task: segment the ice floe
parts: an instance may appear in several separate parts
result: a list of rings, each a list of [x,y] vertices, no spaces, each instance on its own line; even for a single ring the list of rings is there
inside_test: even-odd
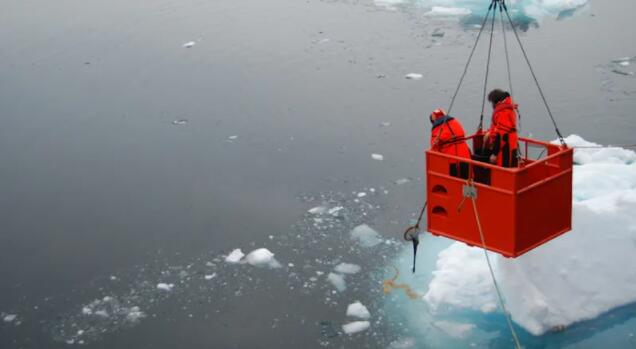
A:
[[[373,153],[372,155],[371,153],[371,158],[374,160],[380,161],[384,160],[384,156],[381,154]]]
[[[280,267],[280,263],[274,258],[274,254],[266,248],[259,248],[249,253],[245,258],[248,264],[261,267],[264,266],[268,266],[274,268]]]
[[[157,289],[164,291],[172,291],[173,287],[174,289],[174,284],[162,283],[158,283],[157,285]]]
[[[575,158],[578,164],[574,168],[573,231],[566,234],[516,259],[508,259],[498,256],[493,257],[495,272],[507,301],[513,320],[532,334],[539,335],[553,328],[561,328],[580,321],[594,318],[616,307],[636,302],[636,227],[636,161],[636,154],[628,150],[616,148],[582,148],[594,145],[577,136],[571,136],[565,139],[568,144],[582,147],[575,149]],[[454,243],[439,254],[432,281],[424,298],[434,310],[444,305],[490,312],[497,309],[495,293],[482,250],[459,243]]]
[[[341,292],[345,290],[346,290],[346,283],[343,275],[334,273],[329,273],[327,276],[327,280],[335,287],[337,291]]]
[[[356,317],[362,319],[368,319],[372,316],[371,315],[366,306],[364,306],[361,302],[357,301],[356,302],[349,304],[347,308],[346,314],[347,316]]]
[[[343,274],[354,274],[358,273],[361,269],[359,265],[347,263],[340,263],[333,269],[337,272]]]
[[[352,334],[360,332],[367,330],[370,326],[370,322],[368,321],[355,321],[343,325],[342,328],[344,333],[347,334]]]
[[[423,78],[423,75],[419,73],[410,73],[405,75],[405,78],[409,80],[419,80]]]
[[[352,239],[358,242],[361,246],[366,247],[372,247],[381,244],[382,240],[379,233],[366,224],[362,224],[357,226],[352,230],[350,234]]]
[[[181,46],[185,48],[190,48],[196,45],[196,42],[194,41],[190,41],[185,43]]]
[[[237,248],[230,252],[225,258],[225,262],[230,263],[239,263],[241,260],[245,255],[242,251],[241,249]]]
[[[15,314],[5,314],[3,317],[3,321],[7,323],[10,323],[14,321],[17,317],[17,315]]]

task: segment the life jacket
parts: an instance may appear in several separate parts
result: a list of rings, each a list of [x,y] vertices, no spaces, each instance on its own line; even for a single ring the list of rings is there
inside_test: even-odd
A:
[[[497,156],[497,165],[507,167],[517,167],[517,158],[518,138],[516,126],[517,124],[517,117],[516,110],[518,105],[513,103],[511,97],[507,97],[496,105],[493,112],[491,124],[489,131],[490,142],[493,146],[493,149]]]
[[[431,145],[431,149],[446,154],[460,157],[470,159],[471,155],[470,150],[465,140],[465,133],[461,123],[452,117],[448,116],[444,116],[435,120],[432,126],[431,137],[430,141]]]

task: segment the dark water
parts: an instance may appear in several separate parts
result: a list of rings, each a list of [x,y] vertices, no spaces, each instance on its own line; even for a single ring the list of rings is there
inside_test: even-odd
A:
[[[400,232],[416,212],[423,198],[422,155],[428,133],[425,116],[433,108],[447,105],[477,31],[452,20],[432,19],[413,3],[391,11],[364,1],[118,1],[6,1],[0,14],[0,314],[17,314],[17,320],[0,324],[0,348],[59,348],[69,339],[94,348],[386,347],[395,339],[387,316],[374,316],[373,327],[362,336],[338,336],[347,304],[359,299],[369,306],[383,297],[380,285],[389,259],[399,253]],[[613,58],[635,55],[633,17],[635,8],[632,0],[620,0],[608,5],[592,2],[589,8],[561,21],[548,17],[522,35],[563,133],[580,135],[600,143],[634,143],[635,77],[614,72]],[[513,79],[523,114],[523,133],[550,140],[556,137],[516,49],[513,54]],[[470,130],[476,127],[479,114],[484,51],[480,50],[454,112]],[[269,247],[283,266],[274,270],[224,264],[222,256],[238,246],[246,252],[259,247]],[[391,240],[372,252],[351,242],[347,232],[365,222]],[[364,271],[347,277],[348,289],[337,293],[324,277],[340,262],[357,263]],[[344,207],[344,216],[317,223],[306,209],[322,204]],[[81,316],[83,306],[108,295],[109,319]],[[505,84],[503,56],[495,55],[492,86]],[[171,293],[155,289],[159,281],[177,284]],[[135,305],[146,315],[138,320],[126,318]],[[423,80],[405,80],[405,73],[423,73]],[[446,32],[443,38],[430,37],[437,27]],[[372,152],[384,155],[384,161],[371,160]],[[393,184],[399,178],[414,179],[404,185]],[[189,49],[181,46],[190,40],[197,44]],[[360,190],[370,195],[357,200]]]

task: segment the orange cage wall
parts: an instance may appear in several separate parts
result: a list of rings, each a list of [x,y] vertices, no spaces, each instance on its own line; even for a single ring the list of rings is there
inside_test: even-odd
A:
[[[476,203],[487,249],[514,258],[537,247],[558,236],[571,230],[573,150],[570,148],[520,137],[520,148],[526,149],[518,168],[504,168],[473,160],[464,159],[432,151],[426,151],[427,209],[427,230],[433,234],[447,237],[474,246],[483,247],[472,206],[472,200],[464,195],[465,190],[472,191],[465,179],[449,176],[449,166],[458,161],[468,163],[470,177],[476,190]],[[531,159],[528,155],[528,149],[543,149],[538,159]],[[481,141],[478,134],[470,137],[476,145]]]

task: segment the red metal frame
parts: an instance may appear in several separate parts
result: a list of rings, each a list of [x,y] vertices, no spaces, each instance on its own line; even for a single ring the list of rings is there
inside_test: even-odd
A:
[[[427,203],[427,228],[429,232],[473,245],[483,247],[481,241],[470,199],[464,197],[463,190],[468,180],[450,176],[449,168],[452,163],[463,162],[469,164],[469,176],[474,182],[477,192],[476,203],[487,249],[514,258],[535,248],[558,236],[571,230],[573,149],[567,147],[520,137],[520,146],[525,152],[518,168],[505,168],[478,161],[461,158],[432,151],[426,151]],[[545,156],[534,160],[527,155],[529,146],[544,148]],[[480,176],[474,176],[476,172],[490,172],[490,184],[478,182]],[[481,144],[483,135],[478,133],[469,137],[475,146]]]

